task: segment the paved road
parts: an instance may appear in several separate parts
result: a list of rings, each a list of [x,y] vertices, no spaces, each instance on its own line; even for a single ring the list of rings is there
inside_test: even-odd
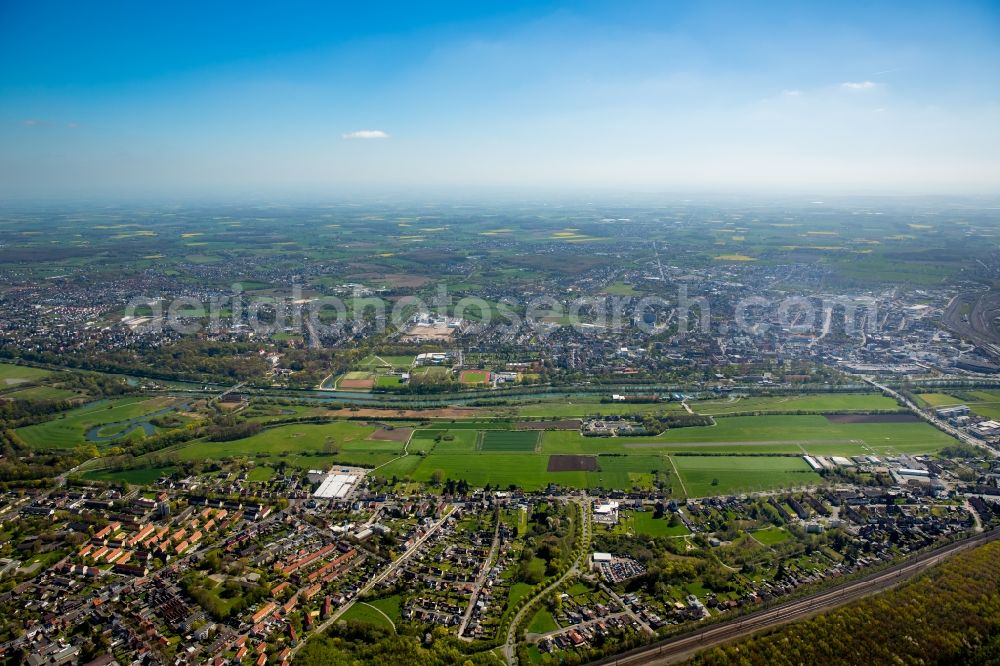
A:
[[[633,611],[631,610],[613,590],[602,582],[599,584],[600,588],[616,602],[632,620],[638,623],[646,633],[651,635],[655,633],[652,628]]]
[[[331,626],[359,600],[379,583],[395,571],[447,521],[456,508],[452,505],[442,518],[428,529],[414,544],[387,568],[372,578],[358,593],[353,599],[348,601],[338,609],[325,621],[318,626],[314,631],[309,633],[309,637],[319,635],[327,630]],[[308,639],[300,641],[292,650],[290,657],[294,656],[301,647],[305,645]]]
[[[947,545],[852,582],[768,609],[699,630],[692,633],[627,653],[593,662],[594,666],[603,665],[627,666],[675,664],[687,660],[699,652],[755,633],[764,629],[803,619],[897,585],[957,553],[1000,538],[1000,531],[995,530]]]
[[[462,620],[459,626],[457,634],[459,637],[464,639],[464,632],[470,620],[473,609],[492,566],[499,546],[499,530],[501,522],[499,513],[497,513],[495,530],[490,551],[483,565],[475,583],[474,588]]]
[[[590,530],[589,497],[571,497],[571,501],[577,501],[580,511],[582,530],[582,544],[580,552],[577,558],[567,571],[554,582],[537,594],[517,612],[510,624],[504,646],[505,661],[510,666],[516,666],[516,654],[515,647],[517,640],[517,627],[524,620],[524,616],[533,606],[533,601],[538,598],[550,594],[565,582],[579,573],[581,564],[589,555],[589,548],[591,536]]]

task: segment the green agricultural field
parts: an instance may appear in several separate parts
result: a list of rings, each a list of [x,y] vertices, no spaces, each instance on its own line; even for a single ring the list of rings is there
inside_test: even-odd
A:
[[[541,452],[551,454],[560,453],[593,454],[611,453],[633,455],[670,453],[675,451],[717,453],[785,453],[792,454],[801,452],[800,446],[793,443],[776,443],[765,440],[758,442],[725,442],[691,443],[666,441],[663,437],[619,438],[584,437],[577,431],[543,431],[541,442]],[[861,445],[842,445],[852,447],[862,451]]]
[[[767,412],[809,411],[834,413],[843,412],[880,411],[905,411],[895,400],[877,393],[827,393],[772,397],[747,397],[719,400],[688,402],[693,410],[699,413],[711,415],[721,415],[756,411]]]
[[[698,497],[725,494],[736,494],[818,483],[821,479],[820,475],[812,471],[801,457],[719,456],[671,456],[688,497]]]
[[[187,460],[223,459],[237,457],[255,458],[282,457],[288,464],[298,467],[322,466],[335,463],[374,466],[395,458],[402,444],[394,442],[369,441],[365,439],[375,430],[374,426],[353,422],[336,422],[327,424],[297,424],[270,428],[248,438],[225,442],[212,442],[200,440],[178,449],[175,453],[180,459]],[[386,445],[391,445],[392,451],[386,451]]]
[[[967,393],[969,400],[961,401],[956,398],[950,404],[965,404],[970,407],[971,411],[976,415],[991,419],[1000,419],[1000,391],[996,390],[978,390]]]
[[[539,438],[539,431],[488,430],[483,432],[482,448],[483,452],[513,452],[520,451],[527,452],[534,451]]]
[[[344,454],[354,452],[358,453],[381,452],[392,453],[396,455],[400,455],[404,446],[405,442],[399,441],[392,441],[367,439],[358,441],[350,441],[345,443],[340,447],[340,451]]]
[[[38,424],[20,428],[16,432],[27,445],[36,448],[69,448],[88,443],[86,435],[94,427],[108,425],[104,430],[110,435],[123,428],[110,424],[134,420],[170,407],[178,403],[178,399],[166,397],[149,398],[131,397],[113,400],[104,400],[93,403],[62,413],[55,419]],[[132,436],[142,430],[132,430]]]
[[[38,381],[48,376],[52,373],[47,370],[26,366],[4,363],[0,363],[0,387],[14,386],[24,383]]]
[[[146,467],[142,468],[115,471],[105,470],[95,470],[86,472],[82,475],[83,479],[102,481],[122,481],[137,485],[150,485],[163,476],[171,474],[176,470],[172,467]]]
[[[377,473],[381,478],[390,479],[395,476],[399,479],[410,479],[412,480],[416,478],[414,473],[417,467],[426,459],[419,455],[412,454],[389,461],[379,468]]]
[[[448,430],[418,430],[414,432],[409,449],[412,453],[422,450],[428,451],[432,449],[437,452],[444,453],[475,452],[477,447],[479,432],[475,430],[462,429]]]
[[[672,472],[669,460],[666,456],[647,454],[643,452],[624,456],[598,456],[599,471],[593,472],[585,472],[588,487],[626,490],[637,489],[648,490],[653,488],[656,480],[664,481],[669,487]],[[679,494],[679,490],[675,490],[675,494]],[[556,478],[556,482],[563,483]]]
[[[494,419],[492,420],[454,420],[433,422],[427,426],[426,430],[438,430],[445,429],[454,430],[461,429],[484,430],[509,430],[513,429],[513,423],[509,420],[504,420]]]
[[[558,482],[565,476],[573,476],[565,482],[575,487],[586,487],[584,472],[561,473],[558,480],[547,472],[547,456],[526,453],[456,454],[435,452],[425,457],[409,456],[403,461],[415,458],[417,465],[404,475],[400,472],[402,467],[393,463],[379,470],[380,475],[388,477],[394,474],[400,477],[406,476],[418,481],[430,481],[436,471],[440,470],[444,478],[463,479],[475,486],[482,486],[488,483],[505,487],[513,483],[527,490],[542,490],[551,480]]]
[[[922,403],[920,407],[931,407],[935,408],[945,406],[962,404],[962,401],[954,396],[944,393],[922,393],[917,395],[918,400]]]
[[[678,451],[724,453],[814,453],[818,455],[857,455],[874,451],[883,454],[896,452],[931,453],[953,443],[953,438],[922,422],[894,423],[835,423],[820,415],[767,415],[717,418],[715,426],[676,428],[654,437],[587,438],[574,431],[543,431],[541,449],[544,453],[589,453],[612,452],[645,453]]]
[[[599,396],[591,399],[574,398],[567,401],[546,401],[518,406],[516,410],[517,415],[524,417],[575,418],[598,414],[607,416],[618,415],[675,412],[684,412],[682,405],[678,402],[642,403],[600,402]]]
[[[971,403],[969,406],[973,413],[987,418],[996,420],[1000,419],[1000,402],[995,402],[991,403]]]
[[[480,486],[487,484],[503,486],[515,485],[526,490],[542,490],[550,483],[556,483],[566,487],[581,488],[594,487],[598,472],[567,472],[551,473],[547,472],[548,456],[526,453],[432,454],[425,457],[410,456],[378,470],[380,475],[386,477],[396,476],[407,477],[420,481],[430,481],[439,470],[443,478],[463,479],[473,485]]]
[[[702,496],[761,490],[815,483],[821,479],[800,459],[802,454],[827,455],[889,454],[897,452],[932,452],[951,444],[951,438],[923,423],[837,423],[818,415],[795,416],[771,415],[764,416],[719,418],[715,426],[672,429],[659,437],[585,438],[576,431],[544,431],[540,433],[497,430],[419,430],[414,433],[409,456],[378,470],[380,475],[429,481],[439,470],[443,478],[463,479],[474,485],[516,485],[528,490],[542,489],[551,482],[566,487],[632,490],[662,486],[674,496]],[[549,454],[597,455],[598,471],[549,472],[547,466]],[[534,453],[532,440],[539,435],[541,451]],[[729,453],[766,454],[762,457],[723,455]],[[696,456],[669,455],[677,452],[711,454]]]
[[[896,411],[904,410],[893,399],[874,393],[827,393],[766,397],[738,397],[687,402],[696,413],[711,415],[720,415],[749,412],[779,412],[802,411],[825,412]],[[517,414],[526,417],[581,417],[589,415],[615,415],[678,412],[685,411],[680,402],[640,403],[602,402],[599,396],[589,397],[575,397],[565,401],[542,401],[517,407]]]
[[[412,454],[425,454],[433,450],[437,444],[433,439],[421,438],[418,439],[415,435],[410,438],[410,441],[406,451]]]
[[[22,400],[48,401],[69,400],[83,397],[80,393],[71,390],[42,385],[38,386],[32,386],[3,394],[3,398]]]
[[[642,455],[614,457],[602,457],[598,459],[599,471],[548,472],[548,456],[535,453],[484,452],[444,453],[440,445],[426,456],[411,455],[391,463],[378,470],[379,475],[388,478],[394,475],[400,478],[410,478],[420,481],[430,481],[436,471],[440,471],[443,478],[464,479],[473,485],[498,484],[503,488],[512,484],[527,490],[540,490],[552,482],[564,487],[583,488],[596,488],[630,490],[634,488],[651,489],[656,478],[670,483],[671,475],[669,461],[664,455]],[[674,494],[681,495],[675,483]]]

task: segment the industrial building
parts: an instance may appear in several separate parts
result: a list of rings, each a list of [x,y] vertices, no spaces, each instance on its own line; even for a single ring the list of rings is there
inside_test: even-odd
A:
[[[321,483],[315,492],[313,496],[317,498],[330,499],[344,499],[359,479],[358,475],[350,474],[329,474]]]

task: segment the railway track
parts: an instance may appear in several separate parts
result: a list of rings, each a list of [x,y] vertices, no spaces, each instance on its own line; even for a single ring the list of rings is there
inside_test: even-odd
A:
[[[988,290],[984,292],[963,293],[953,298],[945,308],[943,320],[946,326],[953,332],[977,346],[980,350],[995,361],[1000,360],[1000,339],[993,325],[994,319],[1000,316],[1000,294],[994,291]],[[968,310],[964,315],[962,312],[963,308]]]
[[[593,666],[628,666],[674,664],[687,660],[699,652],[786,623],[803,619],[897,585],[957,553],[1000,538],[1000,531],[995,530],[949,544],[865,577],[807,597],[789,602],[720,624],[715,625],[615,656],[592,662]]]

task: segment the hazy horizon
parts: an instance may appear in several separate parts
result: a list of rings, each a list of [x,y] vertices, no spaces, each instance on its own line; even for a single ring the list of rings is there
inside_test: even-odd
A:
[[[4,5],[0,18],[0,197],[17,200],[60,199],[283,197],[300,199],[426,191],[668,193],[821,196],[997,194],[1000,186],[1000,11],[994,3],[780,3],[750,6],[733,3],[640,4],[522,2],[489,8],[458,3],[420,7],[390,4],[364,7],[240,5],[238,10],[189,4],[146,6],[123,3],[96,8],[72,3]]]

